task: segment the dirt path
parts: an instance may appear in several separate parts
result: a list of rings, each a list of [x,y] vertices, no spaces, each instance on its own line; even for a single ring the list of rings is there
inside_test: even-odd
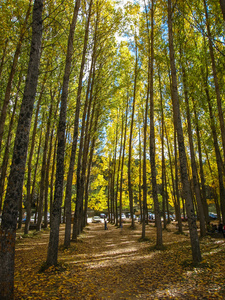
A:
[[[49,231],[42,232],[32,239],[18,239],[16,248],[15,299],[116,299],[223,299],[218,296],[214,298],[215,291],[210,289],[211,282],[208,282],[207,289],[199,276],[199,283],[197,285],[195,273],[182,265],[182,261],[191,260],[191,251],[189,243],[189,238],[185,235],[175,235],[175,226],[171,224],[168,231],[164,231],[163,236],[165,251],[154,251],[156,229],[153,225],[147,226],[146,235],[150,240],[146,242],[140,242],[141,232],[141,225],[138,224],[134,231],[129,228],[129,222],[121,229],[109,224],[109,230],[104,230],[104,224],[91,224],[84,230],[77,243],[72,243],[70,249],[63,249],[62,244],[59,248],[59,260],[61,267],[49,269],[42,273],[38,272],[42,263],[46,260]],[[63,244],[64,232],[64,226],[60,227],[60,243]]]

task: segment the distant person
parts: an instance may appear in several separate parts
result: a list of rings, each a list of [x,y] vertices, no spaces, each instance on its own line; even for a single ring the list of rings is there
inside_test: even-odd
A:
[[[218,231],[219,233],[223,233],[223,224],[221,223],[219,223],[218,227]]]
[[[223,236],[225,239],[225,224],[223,227]]]
[[[207,227],[207,232],[211,232],[211,226],[210,222],[208,222]]]
[[[107,219],[105,217],[104,220],[105,230],[108,230],[107,223]]]

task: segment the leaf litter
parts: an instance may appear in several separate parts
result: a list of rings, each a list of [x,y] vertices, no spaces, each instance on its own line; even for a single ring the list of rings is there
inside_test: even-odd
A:
[[[164,249],[156,250],[154,246],[156,241],[156,228],[151,224],[146,226],[146,235],[147,239],[141,242],[141,225],[137,223],[135,229],[131,231],[129,223],[124,223],[122,230],[113,225],[109,224],[109,230],[104,230],[103,224],[89,224],[76,243],[72,242],[69,248],[64,248],[63,243],[65,225],[60,225],[60,241],[58,257],[59,265],[48,268],[43,268],[47,255],[49,230],[44,230],[35,235],[35,240],[31,236],[24,238],[18,238],[16,245],[15,268],[15,300],[20,299],[86,299],[90,300],[101,299],[204,299],[225,299],[225,239],[221,236],[206,236],[200,240],[203,261],[198,266],[192,265],[192,258],[189,234],[177,235],[175,224],[169,224],[167,230],[163,230]],[[17,231],[17,236],[22,237],[21,232]]]

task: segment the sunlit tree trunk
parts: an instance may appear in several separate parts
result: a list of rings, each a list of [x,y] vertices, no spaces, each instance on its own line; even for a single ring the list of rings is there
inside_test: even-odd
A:
[[[161,77],[160,72],[158,67],[159,86],[160,92],[160,101],[161,119],[161,136],[162,160],[162,190],[163,208],[163,215],[164,225],[164,229],[166,229],[167,222],[165,212],[166,201],[168,203],[166,199],[167,197],[166,192],[165,194],[166,183],[165,176],[166,178],[165,169],[165,163],[164,144],[164,116],[163,101],[161,83]],[[169,224],[169,214],[167,210],[168,222]]]
[[[21,72],[17,89],[17,92],[14,105],[13,110],[10,121],[7,138],[6,141],[5,148],[2,165],[1,167],[0,186],[0,214],[2,210],[3,195],[4,193],[5,181],[7,172],[7,168],[8,164],[10,147],[12,136],[12,132],[17,106],[19,93],[21,81],[22,79],[22,72]]]
[[[176,165],[176,158],[175,161],[175,180],[174,177],[173,171],[172,160],[171,153],[169,140],[166,128],[165,126],[165,131],[167,144],[168,154],[169,156],[170,170],[172,182],[172,188],[173,192],[174,204],[175,209],[176,219],[178,222],[178,230],[181,234],[182,232],[182,225],[180,209],[180,202],[178,197],[177,199],[176,185],[175,181],[177,176]]]
[[[224,202],[225,198],[225,190],[223,180],[223,164],[222,159],[219,148],[218,142],[217,135],[214,118],[211,102],[210,95],[209,96],[208,86],[206,82],[205,83],[205,87],[206,97],[208,102],[208,106],[210,115],[210,122],[212,133],[213,138],[217,165],[218,175],[220,194],[220,203],[222,216],[223,224],[225,224],[225,206]]]
[[[175,65],[174,50],[173,40],[172,25],[172,17],[171,0],[168,0],[168,21],[169,41],[170,63],[172,79],[172,95],[173,109],[175,128],[178,137],[179,155],[180,162],[181,176],[183,188],[183,195],[185,199],[187,215],[192,249],[192,253],[193,261],[197,263],[201,261],[201,255],[198,235],[196,222],[195,218],[194,209],[191,197],[188,177],[187,168],[187,161],[185,149],[183,132],[181,120],[179,102],[177,86],[176,69]]]
[[[86,59],[86,55],[88,40],[89,25],[91,13],[92,1],[91,1],[89,6],[89,10],[88,17],[86,21],[84,41],[83,48],[81,66],[80,65],[79,81],[77,90],[76,105],[76,109],[74,123],[74,128],[72,148],[71,153],[69,170],[67,178],[66,195],[65,201],[66,211],[66,227],[64,245],[68,247],[70,243],[71,227],[71,203],[72,187],[72,183],[74,171],[74,167],[77,147],[77,143],[79,130],[79,121],[81,101],[81,94],[83,85],[82,80],[83,82],[83,76],[85,63]],[[74,219],[74,227],[77,220],[77,211],[79,207],[80,200],[79,193],[80,193],[79,188],[80,162],[80,155],[81,148],[79,152],[78,163],[78,168],[77,172],[78,176],[77,181],[77,195],[75,212]],[[76,230],[78,230],[78,224],[76,224]],[[81,136],[81,144],[82,142],[83,136]],[[72,239],[75,239],[74,235]]]
[[[27,215],[25,225],[24,234],[28,234],[29,230],[31,213],[31,187],[31,181],[32,165],[32,161],[34,152],[35,142],[37,130],[38,120],[40,107],[43,93],[46,81],[46,75],[42,83],[41,91],[38,100],[36,108],[35,117],[34,122],[30,148],[28,161],[27,170],[28,168],[27,177],[27,182],[26,187],[27,191],[26,204],[26,211]]]
[[[148,218],[147,203],[147,177],[146,172],[147,174],[146,167],[147,163],[146,162],[146,158],[147,138],[147,121],[148,117],[149,99],[150,79],[150,33],[148,15],[148,11],[146,3],[145,2],[145,7],[146,25],[148,36],[148,59],[147,72],[148,76],[147,87],[147,93],[145,102],[144,123],[144,130],[143,135],[144,133],[143,146],[143,205],[142,226],[142,239],[146,238],[145,237],[145,232],[146,220],[147,222],[146,217]]]
[[[122,201],[123,183],[123,171],[124,167],[125,149],[126,144],[127,130],[127,126],[128,112],[129,98],[127,97],[126,109],[125,116],[125,125],[124,132],[123,143],[123,147],[121,163],[121,167],[120,182],[120,197],[119,201],[120,205],[120,216],[121,216],[122,213]],[[121,217],[120,218],[120,228],[122,225],[122,221]]]
[[[118,200],[119,183],[120,172],[121,164],[122,155],[123,139],[123,133],[124,129],[123,118],[121,118],[122,122],[121,120],[122,125],[121,123],[122,128],[121,131],[120,143],[119,158],[117,172],[117,176],[116,193],[115,197],[116,199],[116,203],[118,203],[118,202],[117,198]],[[123,223],[122,222],[122,208],[119,204],[119,224]],[[118,226],[118,217],[117,219],[116,226]],[[117,205],[118,207],[118,204]]]
[[[153,85],[154,65],[153,67],[154,61],[154,0],[152,0],[151,3],[151,58],[150,79],[150,158],[151,168],[152,190],[152,194],[154,203],[155,219],[157,231],[157,241],[156,246],[160,247],[163,244],[162,239],[162,230],[161,217],[158,199],[157,188],[156,175],[155,154],[155,146],[154,113],[154,102]]]
[[[8,300],[13,299],[14,289],[14,268],[15,246],[16,231],[18,207],[18,202],[22,193],[23,184],[29,139],[29,134],[37,85],[38,81],[38,75],[41,53],[42,31],[42,20],[43,0],[35,0],[33,10],[32,34],[31,49],[26,81],[23,98],[21,106],[15,141],[12,161],[5,200],[4,204],[0,234],[0,297],[2,300],[6,299]]]
[[[131,119],[130,130],[129,148],[128,161],[128,181],[129,199],[130,207],[131,223],[131,227],[134,228],[134,219],[133,198],[132,177],[132,169],[131,165],[132,161],[132,150],[133,130],[134,116],[135,108],[136,98],[136,94],[137,74],[138,65],[137,46],[137,40],[136,42],[137,37],[135,35],[135,61],[134,80],[133,98],[132,109]]]
[[[141,130],[140,119],[139,122],[139,140],[138,138],[139,142],[139,178],[138,191],[138,195],[139,205],[140,213],[141,223],[142,221],[142,149],[141,134]]]
[[[71,69],[72,58],[73,52],[73,44],[74,36],[77,20],[78,13],[80,5],[80,0],[77,0],[75,4],[74,9],[68,40],[68,41],[65,70],[64,74],[62,90],[61,99],[61,104],[59,121],[57,135],[58,142],[57,151],[57,159],[56,174],[55,187],[54,200],[52,210],[51,228],[48,249],[47,260],[46,262],[48,266],[57,265],[58,253],[59,233],[59,229],[61,212],[61,208],[63,192],[64,163],[65,139],[66,120],[67,104],[69,80]]]
[[[117,155],[118,137],[118,124],[116,124],[116,130],[115,134],[116,138],[114,146],[114,151],[113,162],[112,169],[113,167],[112,178],[112,195],[113,213],[113,223],[115,223],[116,225],[118,218],[117,203],[117,199],[115,199],[115,183],[116,173]]]
[[[202,237],[206,235],[206,228],[204,212],[201,197],[200,189],[198,181],[197,167],[195,158],[195,154],[193,140],[192,131],[191,118],[190,114],[189,101],[187,87],[187,81],[185,68],[183,64],[182,65],[182,75],[183,77],[184,95],[186,107],[187,123],[188,127],[189,147],[190,145],[191,163],[192,173],[193,185],[194,193],[195,193],[198,210],[199,219],[200,223],[200,233]]]
[[[198,145],[199,164],[200,170],[201,185],[202,197],[202,201],[204,212],[206,224],[207,223],[209,222],[208,207],[206,196],[205,178],[204,174],[203,165],[202,151],[201,144],[200,132],[198,123],[198,119],[196,111],[195,102],[194,105],[195,122],[196,128],[196,133]],[[194,100],[192,101],[194,102]]]
[[[46,177],[47,173],[46,174],[47,160],[47,156],[49,141],[50,130],[52,114],[53,106],[51,101],[49,112],[47,124],[47,129],[46,131],[44,145],[42,162],[41,173],[40,192],[40,200],[38,210],[38,218],[36,230],[40,232],[41,228],[43,212],[44,199],[45,191],[48,187],[48,184],[47,186],[45,185],[46,181]],[[45,229],[47,227],[46,225]]]
[[[223,110],[221,100],[221,94],[219,85],[218,80],[216,66],[214,55],[212,40],[212,38],[209,21],[208,13],[207,4],[206,0],[203,0],[204,4],[206,21],[207,30],[210,54],[211,58],[212,68],[214,81],[216,94],[217,102],[218,113],[220,125],[221,134],[222,140],[223,149],[224,163],[225,161],[225,128]],[[224,7],[224,5],[223,1],[222,3]]]

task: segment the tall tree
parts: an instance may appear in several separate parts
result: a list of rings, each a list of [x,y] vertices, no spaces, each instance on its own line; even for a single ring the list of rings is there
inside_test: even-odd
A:
[[[130,210],[131,218],[132,222],[131,227],[134,228],[134,218],[133,213],[134,215],[133,202],[133,197],[132,178],[132,170],[131,166],[132,160],[132,143],[133,137],[134,117],[135,110],[136,96],[137,83],[138,63],[138,55],[137,40],[137,36],[135,31],[135,59],[134,78],[133,97],[132,109],[131,118],[130,128],[129,143],[129,148],[128,167],[128,188],[129,192]]]
[[[182,66],[182,73],[184,90],[184,94],[186,109],[187,120],[188,126],[188,133],[190,149],[191,158],[192,176],[194,188],[194,192],[196,197],[197,207],[198,205],[198,211],[200,223],[200,230],[201,236],[205,236],[206,234],[205,218],[204,213],[201,197],[200,188],[198,181],[197,167],[196,163],[194,147],[192,131],[191,116],[190,112],[189,101],[187,83],[187,79],[185,67],[183,62],[181,62]]]
[[[221,98],[221,94],[219,84],[217,72],[216,65],[213,48],[212,37],[209,20],[208,12],[207,1],[205,0],[203,0],[204,4],[205,14],[206,19],[207,33],[209,45],[210,54],[212,67],[214,82],[216,95],[218,112],[219,119],[220,125],[221,134],[223,149],[223,153],[224,161],[225,163],[225,127],[223,111]]]
[[[18,207],[18,202],[22,194],[22,191],[25,168],[29,138],[30,127],[36,91],[38,79],[38,75],[41,53],[42,31],[42,22],[43,0],[35,0],[33,8],[32,37],[31,44],[30,57],[27,74],[26,82],[23,99],[21,104],[20,113],[14,147],[13,156],[4,205],[0,233],[0,298],[9,300],[13,299],[14,291],[14,268],[15,246],[16,230]]]
[[[153,200],[154,202],[155,220],[157,231],[157,240],[156,245],[157,247],[161,247],[163,243],[162,238],[162,231],[161,216],[159,206],[157,190],[156,174],[155,153],[155,146],[154,113],[154,96],[153,87],[154,57],[154,0],[152,0],[151,3],[151,49],[150,53],[151,57],[150,80],[150,86],[149,84],[150,92],[150,146],[150,156],[151,170],[152,192]]]
[[[85,124],[87,110],[88,104],[89,87],[88,85],[86,96],[86,101],[85,99],[83,114],[81,128],[80,141],[78,157],[77,166],[77,190],[76,205],[74,217],[74,233],[79,233],[82,223],[82,211],[83,205],[82,207],[83,193],[83,187],[81,183],[81,167],[82,161],[83,147]],[[87,44],[88,46],[89,25],[91,20],[92,6],[92,0],[91,0],[89,6],[88,14],[86,22],[85,31],[84,44],[83,49],[81,66],[80,70],[78,90],[77,94],[76,111],[75,121],[74,128],[73,144],[75,149],[77,143],[79,127],[79,113],[78,109],[80,108],[81,98],[82,83],[83,79],[83,74],[86,58]],[[92,74],[93,62],[95,55],[95,51],[93,51],[93,55],[89,78],[90,79]],[[74,161],[69,163],[74,165],[76,150],[72,156],[71,154],[71,158]],[[73,239],[77,240],[76,239],[73,233]],[[90,85],[90,80],[88,81]],[[94,47],[95,49],[95,44]]]
[[[77,0],[75,4],[73,14],[68,40],[66,60],[63,82],[61,98],[61,104],[59,121],[57,135],[58,142],[57,151],[57,161],[56,172],[55,189],[54,200],[52,210],[51,228],[49,241],[47,258],[46,262],[49,266],[53,265],[57,265],[58,255],[59,231],[63,190],[64,164],[65,139],[66,119],[67,106],[68,90],[72,59],[73,52],[73,48],[74,34],[76,26],[79,8],[80,8],[80,0]]]
[[[180,162],[181,176],[183,188],[183,195],[185,199],[189,228],[192,250],[192,256],[194,262],[201,262],[201,255],[199,242],[197,228],[192,200],[190,190],[187,169],[187,161],[184,140],[183,130],[181,120],[179,101],[177,81],[174,52],[173,36],[172,25],[172,15],[171,0],[168,0],[168,27],[169,41],[170,63],[172,79],[172,99],[175,129],[177,133],[178,139],[179,156]]]

